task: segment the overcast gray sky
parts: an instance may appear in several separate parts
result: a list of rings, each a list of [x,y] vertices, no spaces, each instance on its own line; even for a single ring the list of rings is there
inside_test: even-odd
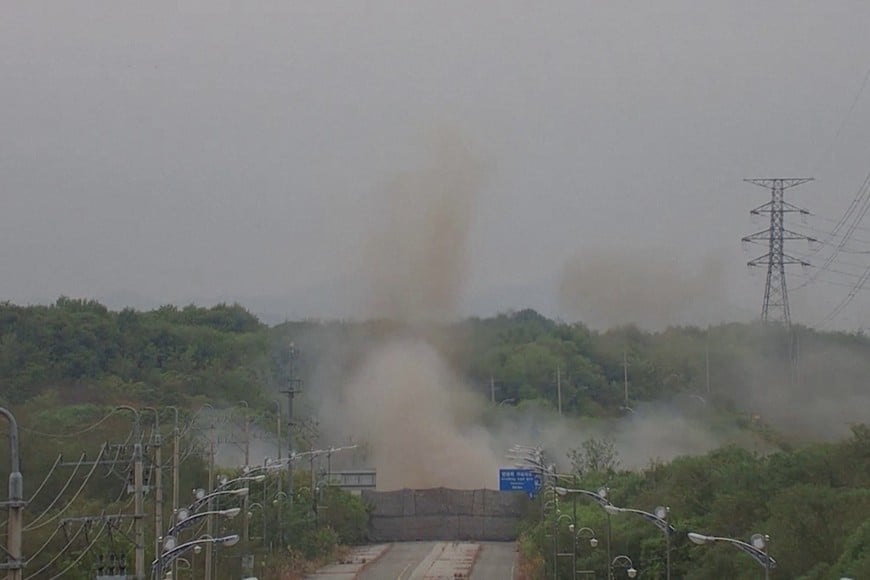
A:
[[[345,316],[355,313],[350,291],[358,281],[358,253],[382,209],[375,201],[393,176],[427,163],[423,135],[442,125],[458,127],[489,171],[474,204],[462,311],[483,314],[506,308],[536,307],[551,315],[577,318],[557,297],[566,267],[609,283],[600,264],[654,271],[643,285],[681,288],[689,304],[649,323],[747,319],[760,309],[765,275],[749,276],[744,262],[766,249],[742,250],[739,238],[766,226],[750,222],[749,209],[766,201],[766,191],[741,182],[744,177],[814,176],[817,181],[789,192],[789,200],[820,215],[798,226],[823,238],[854,199],[870,167],[870,86],[860,91],[870,68],[870,1],[751,1],[345,2],[103,1],[51,2],[6,0],[0,9],[0,299],[21,303],[53,301],[60,294],[138,305],[238,300],[270,316]],[[792,293],[794,319],[814,324],[834,308],[870,264],[870,254],[844,253],[815,283]],[[870,283],[830,326],[852,328],[870,325]],[[849,250],[870,250],[870,218],[849,239]],[[821,265],[830,248],[814,253],[804,244],[789,248]]]

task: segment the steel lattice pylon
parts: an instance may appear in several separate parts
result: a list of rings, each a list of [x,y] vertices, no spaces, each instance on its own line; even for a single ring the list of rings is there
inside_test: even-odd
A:
[[[783,199],[785,190],[814,180],[810,178],[766,178],[762,179],[747,179],[743,181],[771,190],[771,200],[750,211],[752,215],[769,214],[769,228],[742,238],[743,242],[768,243],[768,253],[751,260],[747,264],[751,267],[767,265],[767,274],[764,299],[762,310],[762,322],[781,324],[789,329],[791,325],[791,321],[785,272],[785,265],[796,264],[809,267],[808,262],[786,254],[784,250],[785,242],[789,240],[803,240],[814,241],[811,237],[784,228],[784,217],[785,213],[798,213],[808,215],[808,211],[788,203]]]

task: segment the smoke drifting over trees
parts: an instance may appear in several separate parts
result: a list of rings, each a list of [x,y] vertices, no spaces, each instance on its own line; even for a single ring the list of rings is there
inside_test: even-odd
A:
[[[823,341],[826,353],[807,342],[802,384],[792,384],[777,340],[751,325],[728,325],[646,332],[630,326],[597,333],[579,325],[532,320],[529,326],[512,314],[485,348],[458,320],[468,265],[468,242],[474,222],[476,194],[488,175],[484,165],[458,133],[444,132],[435,140],[431,163],[390,180],[384,192],[382,218],[360,255],[369,290],[361,316],[375,320],[349,333],[323,333],[312,395],[325,438],[339,442],[364,441],[383,490],[404,487],[494,487],[504,452],[512,443],[545,444],[554,460],[566,468],[568,453],[592,437],[612,440],[624,467],[642,467],[652,459],[667,460],[682,454],[698,454],[731,442],[764,451],[774,445],[765,435],[743,432],[745,426],[768,425],[793,435],[832,438],[845,434],[867,397],[856,379],[864,365],[856,351]],[[560,290],[563,305],[596,327],[633,323],[658,329],[704,312],[715,318],[715,304],[725,296],[720,260],[710,257],[695,274],[686,275],[680,266],[643,251],[630,256],[615,251],[610,254],[581,254],[567,266]],[[479,384],[507,372],[519,383],[500,386],[500,398],[522,402],[518,408],[494,412]],[[574,419],[555,415],[555,367],[563,371],[565,406]],[[623,392],[622,352],[627,356],[631,411],[618,410]],[[715,420],[712,408],[724,406],[747,420],[729,423]],[[824,392],[815,387],[822,376],[846,369]],[[462,352],[466,349],[492,348],[490,354]],[[712,390],[706,391],[704,375],[710,370]],[[499,324],[501,318],[480,324]]]

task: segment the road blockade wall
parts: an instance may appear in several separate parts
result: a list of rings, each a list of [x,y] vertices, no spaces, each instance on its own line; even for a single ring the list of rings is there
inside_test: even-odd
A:
[[[531,502],[527,496],[521,493],[482,489],[474,490],[461,490],[445,488],[434,488],[422,490],[407,489],[391,491],[363,490],[362,497],[371,510],[369,524],[369,540],[375,542],[420,541],[511,541],[516,539],[520,522],[531,507]]]

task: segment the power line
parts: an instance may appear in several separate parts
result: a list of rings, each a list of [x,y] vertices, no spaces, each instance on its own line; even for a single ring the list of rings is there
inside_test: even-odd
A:
[[[861,221],[870,209],[870,172],[868,173],[850,205],[837,223],[832,231],[822,243],[826,245],[837,237],[841,238],[830,255],[826,258],[824,262],[812,276],[797,288],[801,288],[815,281],[822,272],[827,271],[837,258],[840,252],[844,251],[847,244],[858,227]],[[841,235],[839,230],[845,226],[846,232]],[[851,220],[850,225],[846,225]]]
[[[25,531],[31,531],[42,527],[58,518],[68,510],[73,504],[85,488],[96,470],[97,466],[100,465],[100,458],[105,450],[105,445],[103,445],[97,459],[93,464],[91,469],[88,473],[78,489],[76,491],[73,496],[61,510],[43,522],[36,525],[39,518],[24,528]],[[46,510],[40,517],[48,512]]]
[[[816,213],[812,213],[810,217],[824,221],[832,223],[838,223],[839,220],[825,216]],[[870,232],[870,227],[864,226],[860,226],[855,228],[860,231]]]
[[[38,522],[47,514],[61,498],[73,480],[79,469],[86,457],[86,453],[82,453],[78,464],[76,464],[72,473],[60,491],[56,495],[54,499],[46,509],[31,521],[30,525],[24,528],[25,532]]]
[[[38,578],[43,572],[51,567],[72,545],[72,544],[82,532],[85,526],[81,526],[71,539],[68,540],[64,547],[57,551],[52,559],[41,568],[32,574],[28,575],[24,580],[29,580],[33,578]]]
[[[828,146],[817,160],[813,166],[814,171],[819,165],[829,155],[837,142],[848,121],[855,109],[865,89],[870,81],[870,69],[869,67],[864,76],[861,84],[850,105],[842,119],[831,141]]]
[[[814,244],[836,248],[840,245],[840,241],[834,241],[841,237],[839,234],[833,234],[831,231],[809,225],[803,225],[799,228],[802,230],[805,229],[817,234],[821,234],[825,236],[825,239],[819,240],[815,240]],[[851,236],[848,241],[861,244],[870,244],[870,240]]]
[[[108,525],[108,521],[104,521],[103,525],[90,543],[78,556],[78,557],[59,573],[51,577],[49,580],[56,580],[63,577],[66,573],[78,565],[82,558],[87,555],[105,531]]]
[[[834,281],[834,280],[821,279],[816,282],[827,285],[835,287],[848,288],[852,289],[855,286],[851,283]],[[807,278],[803,276],[791,274],[794,278],[806,280]],[[864,292],[870,291],[870,288],[861,288],[857,291]]]
[[[870,279],[870,267],[864,273],[864,275],[853,285],[849,292],[822,321],[812,327],[815,328],[821,328],[834,319],[852,302],[857,295],[858,292],[862,290],[868,279]]]
[[[117,408],[107,414],[92,425],[78,431],[71,433],[61,433],[55,434],[42,432],[30,429],[22,426],[21,429],[26,432],[42,437],[61,438],[74,438],[91,431],[95,429],[114,415],[118,413]]]

